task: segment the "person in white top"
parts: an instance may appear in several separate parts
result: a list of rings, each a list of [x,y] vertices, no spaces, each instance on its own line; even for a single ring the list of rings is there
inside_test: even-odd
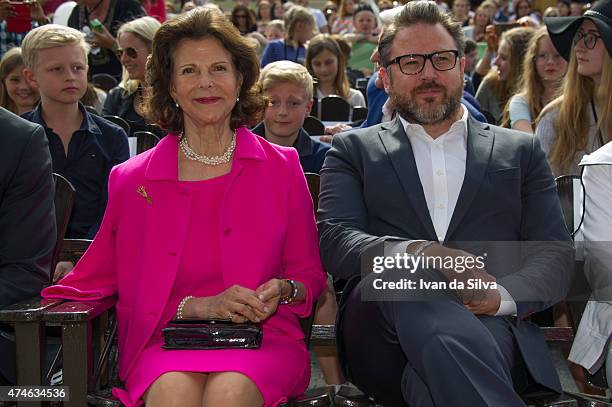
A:
[[[365,98],[361,92],[355,89],[351,88],[346,73],[346,60],[337,42],[328,34],[319,34],[311,39],[306,56],[306,66],[313,77],[317,78],[318,82],[316,98],[320,100],[324,97],[330,95],[336,95],[340,96],[348,102],[352,107],[361,106],[366,106]]]
[[[420,406],[513,406],[526,406],[520,395],[529,389],[556,394],[562,390],[540,329],[525,318],[548,307],[565,297],[573,272],[573,247],[565,225],[552,175],[537,139],[520,132],[481,123],[470,117],[461,101],[465,63],[463,53],[465,40],[460,24],[430,1],[408,2],[381,36],[379,43],[381,67],[378,73],[397,113],[395,120],[367,128],[346,131],[335,136],[322,168],[318,221],[321,256],[326,271],[347,282],[339,309],[336,338],[348,380],[381,404]]]
[[[584,218],[580,229],[584,237],[585,259],[585,274],[593,292],[591,299],[587,304],[581,319],[568,359],[594,373],[605,363],[608,386],[612,389],[612,349],[609,344],[612,333],[612,144],[608,143],[591,154],[584,156],[580,164],[584,171],[582,175],[584,198]]]

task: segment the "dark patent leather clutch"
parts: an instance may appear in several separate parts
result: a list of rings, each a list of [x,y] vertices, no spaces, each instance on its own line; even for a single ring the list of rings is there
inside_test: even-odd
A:
[[[258,349],[261,343],[263,332],[260,324],[248,322],[244,323],[233,323],[228,320],[172,320],[163,328],[162,333],[164,340],[163,349],[180,349],[184,350],[189,349],[193,350],[218,349]]]

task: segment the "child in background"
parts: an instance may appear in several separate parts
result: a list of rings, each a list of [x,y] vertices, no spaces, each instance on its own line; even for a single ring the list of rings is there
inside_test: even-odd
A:
[[[21,115],[34,109],[40,98],[39,92],[29,86],[23,74],[24,69],[21,48],[16,47],[5,53],[0,62],[0,106],[18,115]]]

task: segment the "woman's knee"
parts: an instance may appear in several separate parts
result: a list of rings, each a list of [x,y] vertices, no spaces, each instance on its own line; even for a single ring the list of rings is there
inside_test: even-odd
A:
[[[198,403],[202,398],[207,378],[207,374],[188,372],[174,372],[166,372],[156,379],[146,392],[143,398],[148,404],[155,404],[155,402],[173,402],[176,400],[181,400],[182,405],[191,405],[193,399],[193,405],[199,405]]]
[[[219,401],[223,401],[226,405],[239,406],[261,406],[264,400],[262,395],[257,386],[249,377],[241,373],[235,372],[221,372],[210,374],[205,387],[203,402],[203,406],[214,405]]]

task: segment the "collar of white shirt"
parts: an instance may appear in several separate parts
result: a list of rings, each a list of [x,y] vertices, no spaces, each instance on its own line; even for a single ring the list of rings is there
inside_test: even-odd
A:
[[[461,135],[464,139],[464,143],[467,139],[468,129],[468,116],[469,116],[467,108],[462,103],[461,106],[463,113],[460,119],[452,124],[447,132],[443,133],[437,140],[448,139],[455,135]],[[410,123],[402,117],[400,116],[401,123],[408,137],[416,136],[424,139],[428,141],[434,141],[425,130],[422,125]]]

